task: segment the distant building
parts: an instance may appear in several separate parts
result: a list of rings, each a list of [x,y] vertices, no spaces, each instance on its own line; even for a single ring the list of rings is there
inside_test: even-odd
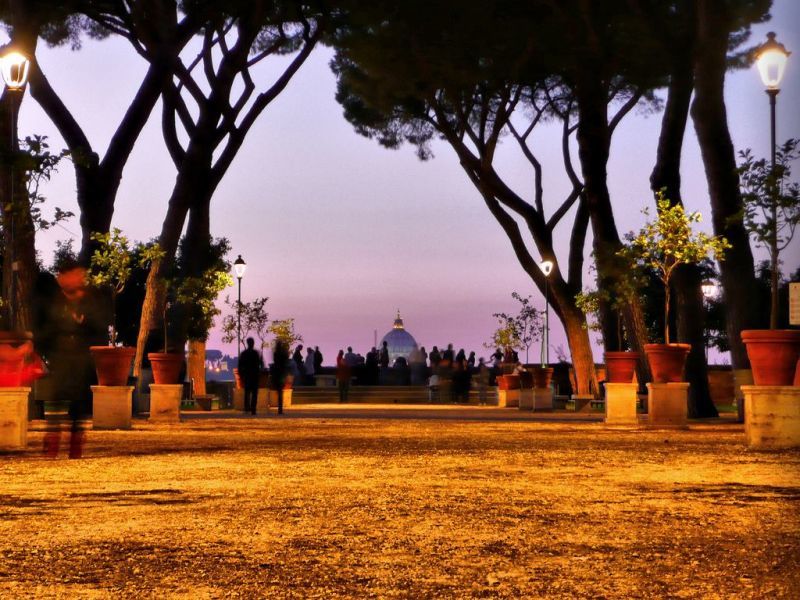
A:
[[[403,321],[398,310],[392,329],[381,338],[380,347],[385,340],[388,346],[390,366],[399,357],[403,357],[408,361],[409,354],[418,347],[417,343],[414,338],[404,327]]]

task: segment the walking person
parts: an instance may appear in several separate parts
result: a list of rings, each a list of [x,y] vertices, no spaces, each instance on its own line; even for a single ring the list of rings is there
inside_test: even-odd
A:
[[[248,337],[246,341],[247,348],[240,354],[238,364],[238,370],[244,389],[244,413],[250,412],[252,415],[256,415],[259,377],[260,370],[263,366],[263,360],[259,352],[254,349],[255,341],[253,337]]]
[[[338,385],[339,395],[339,402],[343,403],[348,401],[351,373],[351,368],[345,359],[343,350],[340,350],[337,356],[336,363],[336,377]]]
[[[289,352],[287,347],[279,338],[275,343],[273,351],[273,363],[271,367],[270,378],[273,390],[276,391],[277,397],[278,414],[283,415],[283,393],[288,365],[290,361]]]
[[[106,341],[106,324],[111,317],[106,318],[98,308],[88,290],[86,269],[74,261],[65,261],[59,268],[56,278],[58,289],[53,300],[42,313],[43,321],[37,335],[37,346],[45,359],[53,385],[53,399],[56,404],[65,408],[70,422],[69,458],[77,459],[82,457],[86,438],[84,424],[92,413],[92,398],[90,388],[96,381],[95,371],[89,348],[93,345],[104,345]],[[62,424],[59,416],[48,418],[43,450],[49,458],[55,458],[59,451]]]

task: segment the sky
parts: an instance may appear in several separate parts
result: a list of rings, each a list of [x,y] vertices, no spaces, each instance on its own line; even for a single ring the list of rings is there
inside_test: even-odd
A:
[[[350,345],[363,354],[390,329],[398,309],[409,332],[426,348],[450,344],[488,357],[485,346],[497,324],[492,313],[517,311],[511,292],[533,296],[534,305],[543,308],[544,301],[515,258],[511,245],[458,164],[453,151],[442,142],[433,143],[434,159],[420,162],[411,146],[389,151],[352,131],[334,98],[335,80],[328,66],[332,53],[329,48],[317,48],[288,86],[260,117],[212,200],[212,234],[231,240],[231,261],[240,253],[248,265],[242,284],[242,301],[269,295],[268,311],[273,319],[293,317],[306,345],[318,345],[330,365],[339,349]],[[37,58],[49,79],[101,155],[145,73],[145,63],[120,39],[100,42],[86,41],[81,51],[42,48]],[[141,135],[125,170],[112,225],[138,241],[158,236],[176,174],[161,137],[159,104]],[[661,115],[638,111],[625,117],[614,136],[609,167],[609,184],[620,234],[639,228],[645,219],[640,210],[653,204],[648,179],[654,162]],[[726,89],[728,120],[736,149],[752,148],[757,156],[769,156],[769,104],[754,68],[727,74]],[[752,43],[760,43],[771,30],[796,55],[791,56],[778,102],[777,139],[800,136],[800,4],[794,0],[775,0],[772,22],[754,27]],[[534,143],[544,167],[545,206],[552,211],[569,189],[560,158],[560,131],[547,125],[535,134]],[[683,194],[688,209],[700,211],[706,218],[703,227],[711,228],[706,180],[692,124],[688,124],[682,164]],[[64,146],[60,134],[29,95],[20,110],[20,135],[45,134],[55,150]],[[526,198],[533,180],[524,158],[506,142],[498,153],[499,171]],[[74,170],[66,163],[43,190],[51,206],[76,211]],[[48,264],[56,241],[80,236],[77,218],[37,236],[37,249]],[[551,318],[551,360],[567,345],[559,322]],[[787,272],[800,264],[800,239],[783,254]],[[222,344],[218,330],[213,330],[207,346],[235,354],[235,344]],[[566,261],[568,228],[556,230],[558,254]],[[265,85],[278,66],[261,67],[256,79]],[[538,347],[531,350],[530,361],[538,360]]]

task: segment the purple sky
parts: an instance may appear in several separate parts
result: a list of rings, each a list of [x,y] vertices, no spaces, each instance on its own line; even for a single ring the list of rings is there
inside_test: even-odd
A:
[[[332,51],[320,47],[256,124],[214,198],[212,206],[212,234],[231,239],[234,259],[240,252],[249,265],[243,284],[243,300],[267,295],[272,318],[294,317],[306,344],[319,345],[329,365],[338,349],[349,345],[362,354],[391,327],[397,308],[417,341],[427,347],[450,344],[488,356],[483,345],[495,327],[494,312],[516,310],[511,291],[534,295],[535,304],[543,307],[543,300],[518,264],[507,239],[460,168],[452,150],[442,143],[434,143],[435,159],[420,163],[410,146],[393,152],[355,134],[333,98],[335,81],[328,67]],[[144,74],[145,64],[122,40],[87,42],[79,53],[67,49],[41,50],[39,59],[47,75],[101,154]],[[134,240],[158,236],[176,174],[160,135],[160,108],[155,110],[126,167],[113,222]],[[620,233],[642,225],[641,207],[652,205],[648,179],[654,160],[661,115],[629,114],[614,135],[608,178]],[[771,23],[754,28],[753,41],[762,41],[770,29],[795,55],[791,57],[778,103],[778,140],[800,136],[800,4],[792,0],[776,0]],[[755,69],[728,74],[726,93],[729,123],[737,150],[751,146],[759,157],[768,155],[768,101]],[[534,140],[544,167],[545,204],[552,210],[568,190],[559,155],[560,131],[544,126]],[[710,219],[706,181],[693,129],[688,127],[683,161],[683,193],[687,206]],[[527,198],[532,187],[530,173],[522,156],[507,142],[499,153],[500,172]],[[26,97],[20,116],[20,134],[47,134],[54,149],[63,145],[57,131],[30,97]],[[66,164],[44,191],[50,204],[76,211],[74,171]],[[40,235],[36,244],[48,264],[56,241],[80,234],[76,219]],[[551,360],[566,342],[557,319],[551,319]],[[783,257],[792,270],[800,263],[800,240],[796,240]],[[235,353],[235,345],[224,346],[215,330],[208,345]],[[556,235],[565,250],[570,218]],[[266,82],[269,66],[259,72]]]

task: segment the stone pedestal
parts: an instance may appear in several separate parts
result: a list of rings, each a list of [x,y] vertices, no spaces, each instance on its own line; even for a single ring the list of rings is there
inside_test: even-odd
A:
[[[533,393],[534,404],[533,409],[535,411],[549,411],[553,409],[553,394],[552,389],[548,387],[549,388],[534,388]]]
[[[244,388],[233,388],[233,408],[238,411],[244,411]]]
[[[683,429],[688,427],[688,396],[689,382],[676,382],[674,383],[648,383],[648,425],[657,428],[674,428]]]
[[[800,387],[790,386],[766,386],[744,385],[742,389],[744,396],[745,420],[745,431],[748,444],[751,448],[762,449],[780,449],[800,447]]]
[[[535,393],[533,388],[524,388],[519,390],[519,406],[518,406],[520,410],[533,410],[534,406],[534,397]]]
[[[27,443],[28,421],[28,401],[31,388],[27,387],[2,387],[0,391],[0,448],[7,449],[24,449]]]
[[[93,400],[93,429],[130,429],[132,421],[132,400],[133,386],[92,386]]]
[[[637,407],[637,396],[638,384],[634,383],[605,383],[605,390],[606,397],[605,404],[605,424],[609,426],[638,426]]]
[[[741,423],[745,422],[744,393],[742,387],[745,386],[752,386],[754,383],[753,377],[751,369],[734,369],[733,372],[735,403],[737,407],[737,422]]]
[[[180,407],[183,390],[183,384],[150,384],[150,408],[149,421],[161,423],[180,423]]]
[[[506,390],[498,389],[497,394],[498,401],[497,404],[498,407],[519,407],[520,391],[522,390],[516,389]]]
[[[269,411],[270,405],[270,396],[271,390],[264,388],[259,388],[257,394],[256,413],[265,413]],[[275,402],[277,402],[277,396],[275,396]],[[286,399],[286,393],[283,398]]]
[[[594,395],[588,395],[572,394],[571,399],[572,404],[574,412],[590,412],[592,407],[591,404],[594,399]]]

